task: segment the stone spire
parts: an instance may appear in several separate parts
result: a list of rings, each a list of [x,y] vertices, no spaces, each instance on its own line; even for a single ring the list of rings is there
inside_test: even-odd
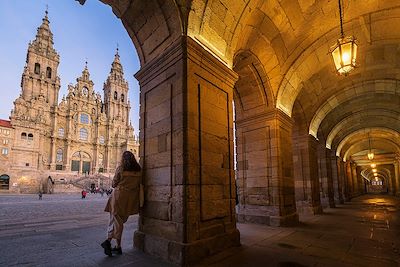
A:
[[[53,46],[54,42],[53,41],[53,34],[50,29],[50,22],[48,18],[48,12],[46,9],[44,18],[42,20],[42,24],[38,27],[36,37],[34,41],[33,41],[31,45],[36,51],[37,52],[41,52],[42,55],[46,55],[46,56],[50,53],[56,55],[56,52]]]
[[[90,81],[90,74],[88,68],[88,63],[86,59],[85,64],[85,66],[83,72],[82,70],[82,74],[80,78],[81,81],[86,81],[86,82]]]
[[[120,61],[119,50],[117,46],[115,57],[114,55],[114,60],[112,63],[112,64],[109,77],[110,78],[115,81],[115,80],[119,80],[124,81],[123,74],[124,76],[122,65]]]

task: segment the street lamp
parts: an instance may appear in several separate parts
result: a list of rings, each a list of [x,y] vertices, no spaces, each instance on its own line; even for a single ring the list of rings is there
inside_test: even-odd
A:
[[[354,36],[344,36],[342,11],[341,2],[343,0],[338,0],[340,20],[341,37],[337,40],[335,44],[330,48],[329,52],[331,53],[335,66],[336,70],[339,75],[343,75],[347,76],[356,66],[357,48],[358,47],[356,39]]]

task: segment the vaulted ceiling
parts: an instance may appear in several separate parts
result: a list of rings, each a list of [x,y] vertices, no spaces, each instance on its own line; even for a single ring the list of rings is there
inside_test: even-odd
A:
[[[239,74],[239,80],[235,89],[235,99],[244,116],[262,112],[272,107],[277,108],[294,118],[305,131],[317,138],[342,157],[358,156],[368,150],[366,143],[368,133],[374,140],[373,144],[377,150],[392,155],[399,155],[398,144],[398,134],[400,130],[400,0],[343,0],[345,35],[353,35],[359,40],[358,67],[347,77],[336,75],[328,50],[340,36],[339,23],[338,0],[194,0],[190,1],[176,0],[148,0],[144,1],[124,0],[101,0],[113,7],[114,13],[121,18],[136,47],[142,64],[145,64],[183,34],[190,36]]]

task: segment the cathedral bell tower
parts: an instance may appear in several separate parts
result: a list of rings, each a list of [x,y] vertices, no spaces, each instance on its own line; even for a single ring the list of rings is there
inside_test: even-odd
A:
[[[105,83],[103,88],[104,92],[105,111],[109,120],[113,119],[117,121],[122,122],[127,126],[129,125],[129,121],[130,103],[128,99],[128,84],[124,77],[123,69],[120,61],[120,57],[117,49],[110,73]]]
[[[22,98],[27,101],[40,97],[43,97],[49,105],[51,107],[57,106],[58,102],[58,97],[60,86],[60,79],[57,74],[57,69],[59,64],[60,58],[53,46],[53,35],[49,26],[48,13],[46,9],[45,15],[40,26],[37,30],[36,38],[33,42],[29,43],[26,61],[21,81],[22,94]]]

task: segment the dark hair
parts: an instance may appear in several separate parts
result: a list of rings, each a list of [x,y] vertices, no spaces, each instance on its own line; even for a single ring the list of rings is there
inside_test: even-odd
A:
[[[125,151],[122,155],[122,158],[120,163],[120,167],[122,171],[141,171],[141,167],[140,166],[136,160],[134,155],[133,153],[129,151]]]

